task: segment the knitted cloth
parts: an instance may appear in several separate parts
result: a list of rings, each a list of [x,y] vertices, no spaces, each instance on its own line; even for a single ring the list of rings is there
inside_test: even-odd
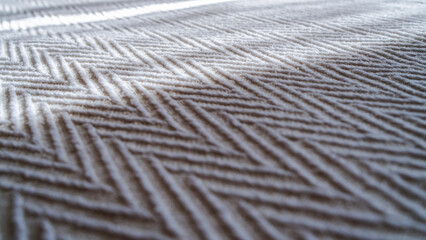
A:
[[[260,239],[423,239],[426,234],[426,1],[420,0],[261,0],[0,0],[0,239],[89,240],[144,239],[237,239],[241,240]]]

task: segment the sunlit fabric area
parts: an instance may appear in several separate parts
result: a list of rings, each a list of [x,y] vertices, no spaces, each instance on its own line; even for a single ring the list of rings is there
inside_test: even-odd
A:
[[[136,240],[147,239],[170,240],[288,240],[345,239],[410,240],[426,238],[426,0],[0,0],[0,240]]]

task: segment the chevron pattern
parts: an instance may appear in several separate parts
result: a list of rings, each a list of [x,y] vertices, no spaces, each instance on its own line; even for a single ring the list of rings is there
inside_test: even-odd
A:
[[[126,0],[122,1],[102,0],[0,0],[0,239],[78,240],[83,239],[248,239],[426,239],[426,1],[302,0],[229,1],[181,0]]]

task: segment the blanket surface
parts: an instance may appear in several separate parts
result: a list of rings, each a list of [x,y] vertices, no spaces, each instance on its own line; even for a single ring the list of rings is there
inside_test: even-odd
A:
[[[208,239],[266,240],[271,239],[425,239],[426,229],[426,0],[120,0],[0,0],[0,239],[33,240]]]

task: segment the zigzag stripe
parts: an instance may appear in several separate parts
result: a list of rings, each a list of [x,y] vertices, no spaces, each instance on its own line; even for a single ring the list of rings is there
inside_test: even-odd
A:
[[[64,1],[0,2],[0,213],[0,238],[5,239],[340,239],[421,239],[426,233],[425,185],[426,171],[425,45],[425,5],[420,1],[391,2],[383,1],[219,1],[114,1],[83,0],[72,2]]]

